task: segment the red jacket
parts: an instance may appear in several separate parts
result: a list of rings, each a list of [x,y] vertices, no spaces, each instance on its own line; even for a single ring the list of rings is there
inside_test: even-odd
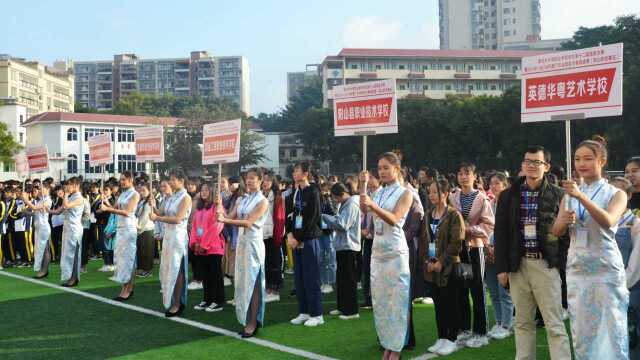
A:
[[[273,236],[274,245],[278,247],[282,245],[282,242],[284,238],[285,230],[285,207],[284,198],[281,196],[276,196],[274,200],[274,206],[272,214],[273,222],[274,225]]]
[[[224,224],[217,222],[216,207],[214,204],[210,209],[206,209],[196,210],[192,218],[192,225],[189,243],[189,247],[195,250],[195,245],[197,242],[204,251],[200,253],[196,253],[196,255],[223,255],[224,253],[225,240],[222,234]],[[199,235],[198,229],[202,229],[202,233]]]

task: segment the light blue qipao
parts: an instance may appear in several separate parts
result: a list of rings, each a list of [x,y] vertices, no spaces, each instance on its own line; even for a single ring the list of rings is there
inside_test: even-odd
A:
[[[162,292],[163,304],[166,310],[171,307],[175,285],[181,270],[183,270],[184,284],[181,296],[181,303],[186,306],[187,300],[188,255],[188,237],[187,224],[191,209],[189,208],[184,218],[179,224],[165,224],[161,257],[160,272],[160,279]],[[185,188],[174,193],[167,201],[164,216],[176,216],[180,209],[180,205],[185,198],[189,196]]]
[[[84,202],[79,205],[69,209],[64,210],[64,220],[62,238],[62,244],[60,261],[61,277],[61,281],[65,282],[69,281],[74,274],[74,270],[78,281],[80,277],[82,239],[83,233],[82,217],[84,210]],[[72,202],[82,198],[81,192],[70,194],[67,201]]]
[[[241,228],[241,234],[238,239],[236,250],[235,269],[234,276],[236,317],[241,325],[246,326],[248,319],[248,312],[255,287],[256,281],[260,282],[258,291],[260,291],[259,309],[257,309],[257,320],[259,324],[264,324],[265,297],[265,277],[264,273],[265,255],[265,249],[263,231],[263,227],[269,212],[265,212],[250,228]],[[247,219],[250,214],[256,209],[261,202],[266,200],[263,194],[259,191],[245,197],[241,200],[237,209],[238,219]]]
[[[51,226],[49,222],[49,215],[47,211],[52,207],[52,200],[48,195],[34,201],[34,205],[38,206],[43,205],[44,209],[43,210],[35,211],[33,216],[34,222],[34,265],[33,270],[39,273],[42,269],[42,265],[45,253],[48,248],[51,232]]]
[[[408,340],[408,318],[410,302],[410,280],[409,251],[403,229],[404,219],[393,227],[374,215],[374,236],[371,259],[371,293],[376,331],[381,345],[386,349],[399,353]],[[378,206],[388,211],[393,211],[399,201],[407,190],[397,182],[386,186],[372,199]]]
[[[576,360],[587,360],[628,359],[629,353],[628,345],[627,316],[629,293],[626,286],[625,269],[622,257],[615,240],[615,235],[618,225],[605,229],[600,226],[577,200],[572,198],[570,202],[570,208],[575,211],[578,218],[575,226],[570,229],[571,239],[567,262],[567,279],[568,299],[572,336]],[[618,189],[602,179],[589,185],[585,184],[580,186],[580,190],[601,208],[606,209]],[[577,235],[586,232],[586,243]]]
[[[115,281],[121,284],[126,284],[130,282],[136,268],[137,234],[137,220],[133,212],[127,216],[116,215],[116,225],[117,223],[115,238],[114,260],[116,268],[114,275]],[[116,208],[120,210],[126,210],[129,204],[137,193],[133,187],[132,187],[121,193],[116,202]]]

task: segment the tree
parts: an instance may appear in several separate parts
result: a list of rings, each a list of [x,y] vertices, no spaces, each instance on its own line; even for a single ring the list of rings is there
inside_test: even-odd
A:
[[[9,132],[6,123],[0,123],[0,162],[6,164],[10,164],[14,163],[14,155],[23,148],[21,145],[15,141],[14,136]]]

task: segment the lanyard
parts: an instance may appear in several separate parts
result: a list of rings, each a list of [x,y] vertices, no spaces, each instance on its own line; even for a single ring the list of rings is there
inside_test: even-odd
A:
[[[581,203],[579,201],[578,203],[578,213],[580,221],[583,222],[585,217],[586,209],[587,208],[583,208]],[[604,184],[601,184],[599,188],[596,191],[591,197],[590,200],[593,201],[600,191],[603,188]]]
[[[378,202],[377,203],[379,207],[384,208],[385,203],[391,198],[391,196],[401,187],[397,184],[393,184],[395,185],[390,185],[384,189],[382,191],[380,195],[380,201]],[[389,191],[390,186],[395,188],[390,192],[386,198],[385,197]]]
[[[303,208],[302,195],[302,189],[296,188],[294,195],[295,208],[298,210],[298,213],[301,213]]]
[[[625,217],[619,222],[618,226],[622,226],[622,225],[627,223],[635,214],[632,211],[630,214]]]

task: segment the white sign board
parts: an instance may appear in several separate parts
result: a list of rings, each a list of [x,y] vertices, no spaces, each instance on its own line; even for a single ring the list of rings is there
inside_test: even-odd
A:
[[[95,166],[111,164],[113,163],[112,148],[112,138],[110,133],[104,133],[106,134],[97,135],[88,139],[89,151],[89,161],[91,167]]]
[[[372,135],[398,132],[396,86],[394,78],[389,80],[372,81],[333,87],[334,111],[334,124],[335,136]]]
[[[136,157],[136,161],[141,162],[165,162],[164,151],[163,127],[159,126],[149,126],[151,127],[138,128],[134,130]]]
[[[613,116],[618,116],[622,114],[622,80],[623,43],[614,44],[571,51],[558,52],[523,58],[522,63],[522,77],[521,122],[531,122],[557,120],[567,120],[561,116],[580,115],[576,118],[583,118]]]
[[[203,132],[203,138],[202,161],[203,165],[207,165],[237,162],[239,161],[240,147],[241,119],[208,124],[204,125]]]
[[[36,173],[47,172],[49,169],[49,158],[48,147],[45,145],[40,145],[36,146],[30,146],[25,149],[29,171]]]

